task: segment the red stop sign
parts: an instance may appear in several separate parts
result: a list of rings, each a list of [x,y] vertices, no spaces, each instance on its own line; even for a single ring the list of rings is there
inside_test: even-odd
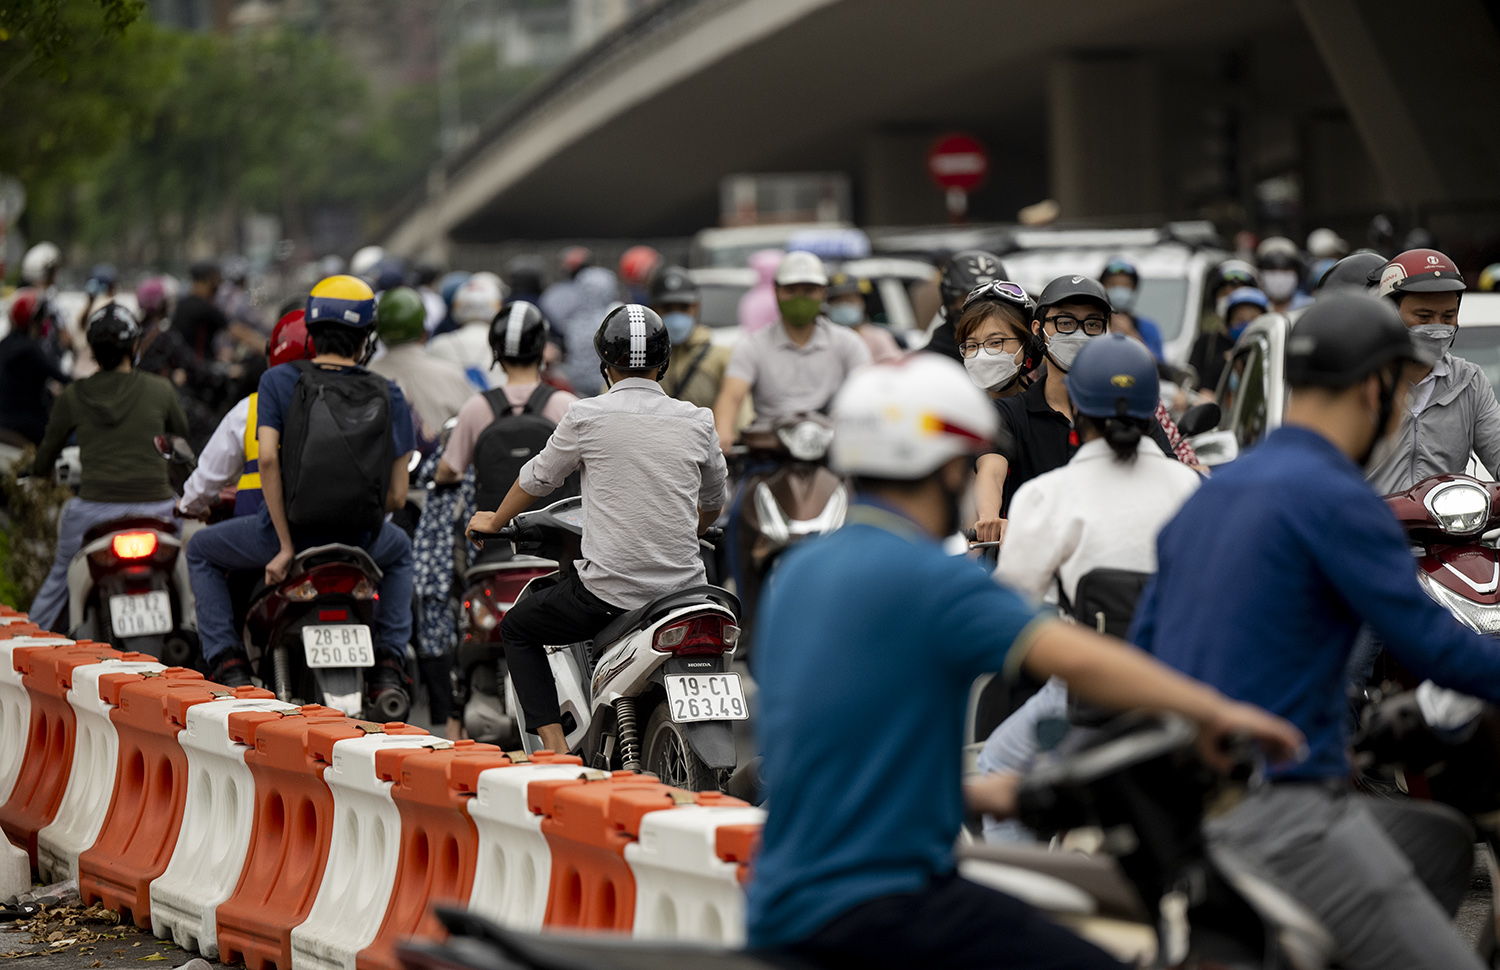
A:
[[[927,158],[927,167],[929,175],[938,186],[945,189],[957,189],[968,192],[980,186],[988,176],[990,163],[988,153],[982,144],[971,136],[957,133],[946,135],[938,139],[929,150]]]

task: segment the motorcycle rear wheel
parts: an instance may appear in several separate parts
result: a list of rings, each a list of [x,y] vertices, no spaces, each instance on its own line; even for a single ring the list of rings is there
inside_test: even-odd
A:
[[[656,774],[662,783],[691,791],[714,791],[719,787],[715,773],[696,754],[688,742],[682,727],[670,719],[667,703],[663,702],[656,706],[647,722],[644,734],[644,766],[646,771]]]

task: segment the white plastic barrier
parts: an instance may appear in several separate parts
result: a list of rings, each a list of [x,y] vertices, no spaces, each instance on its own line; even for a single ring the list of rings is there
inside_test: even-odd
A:
[[[67,646],[73,644],[73,640],[31,637],[16,637],[0,641],[0,805],[9,800],[24,760],[29,738],[31,698],[23,683],[22,674],[14,668],[14,649],[22,646],[56,645]]]
[[[167,669],[162,664],[144,661],[106,660],[73,668],[67,699],[75,714],[77,724],[71,770],[53,821],[38,832],[38,868],[45,883],[78,878],[78,855],[93,846],[107,814],[117,774],[118,735],[109,715],[113,705],[99,697],[99,677],[112,673],[153,673]]]
[[[631,935],[637,938],[692,941],[740,948],[745,942],[744,892],[738,878],[739,863],[725,861],[716,854],[716,833],[722,825],[763,825],[767,814],[761,808],[684,806],[643,815],[637,842],[625,845],[625,856],[636,881],[635,917]]]
[[[541,816],[533,814],[528,807],[528,787],[532,781],[576,778],[586,770],[580,765],[517,765],[487,769],[479,774],[476,795],[467,805],[478,835],[478,853],[469,909],[509,928],[538,932],[542,927],[550,884],[551,850],[541,831]]]
[[[452,748],[451,742],[432,736],[376,734],[337,741],[332,747],[333,761],[322,775],[334,798],[333,830],[328,857],[319,891],[305,921],[291,931],[292,970],[355,970],[358,953],[374,941],[385,915],[394,883],[400,848],[400,815],[390,793],[393,783],[380,780],[375,771],[376,751],[392,747]]]
[[[186,726],[177,736],[188,760],[188,789],[178,839],[168,866],[150,885],[152,931],[157,938],[171,938],[182,949],[195,949],[210,960],[218,957],[216,910],[235,891],[247,853],[254,814],[254,782],[243,756],[249,747],[230,740],[227,721],[231,713],[250,710],[292,711],[294,707],[271,699],[237,699],[201,703],[188,709]]]

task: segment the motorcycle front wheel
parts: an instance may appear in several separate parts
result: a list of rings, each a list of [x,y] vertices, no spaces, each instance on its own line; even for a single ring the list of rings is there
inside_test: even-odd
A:
[[[706,765],[691,748],[681,726],[670,719],[667,704],[663,702],[657,705],[647,722],[644,737],[644,766],[646,771],[656,774],[662,783],[691,791],[713,791],[719,788],[715,772]]]

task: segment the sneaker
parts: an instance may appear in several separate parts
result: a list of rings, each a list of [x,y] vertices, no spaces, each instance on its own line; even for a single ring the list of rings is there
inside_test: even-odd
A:
[[[252,685],[252,668],[245,654],[241,651],[231,650],[221,656],[219,660],[211,665],[207,679],[211,682],[233,689],[239,687]]]

